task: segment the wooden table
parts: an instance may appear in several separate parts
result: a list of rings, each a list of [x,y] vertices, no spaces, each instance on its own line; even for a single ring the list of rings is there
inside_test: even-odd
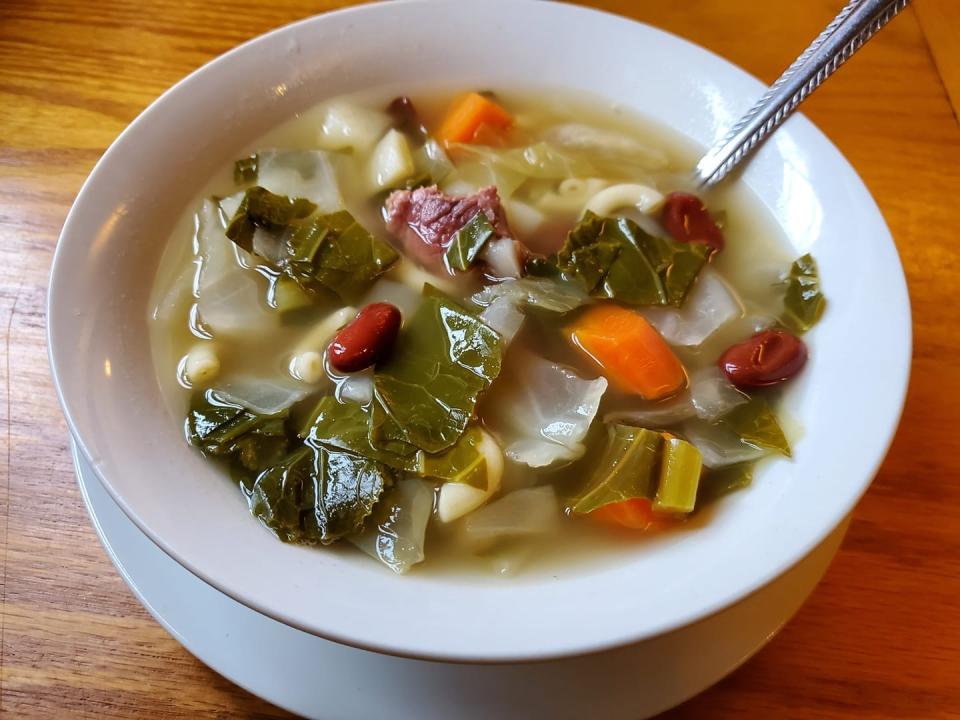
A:
[[[2,583],[0,716],[14,718],[182,718],[287,717],[206,669],[161,629],[131,595],[108,561],[86,517],[68,455],[67,432],[48,377],[44,309],[49,265],[61,224],[85,176],[114,137],[164,89],[206,61],[249,38],[285,23],[346,3],[278,0],[224,4],[187,0],[142,3],[131,0],[3,0],[0,4],[0,327],[4,331],[0,413],[6,431],[0,434],[0,550]],[[858,169],[885,214],[900,248],[913,299],[915,340],[913,378],[902,425],[884,468],[856,512],[845,545],[812,599],[776,640],[738,672],[668,716],[672,718],[960,718],[960,322],[956,319],[960,278],[960,135],[956,115],[960,94],[960,4],[955,0],[918,0],[803,108]],[[652,23],[701,43],[769,82],[839,9],[841,0],[702,0],[683,2],[607,0],[596,5]]]

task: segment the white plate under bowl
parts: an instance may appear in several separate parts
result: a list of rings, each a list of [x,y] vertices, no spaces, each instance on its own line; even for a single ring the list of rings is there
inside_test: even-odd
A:
[[[359,554],[282,545],[251,518],[237,489],[183,441],[181,420],[166,411],[150,356],[146,317],[148,291],[172,225],[211,174],[269,128],[327,97],[370,86],[512,87],[541,84],[591,92],[658,119],[706,146],[762,93],[760,82],[723,60],[674,36],[622,18],[574,6],[516,0],[478,2],[390,2],[319,16],[265,35],[208,64],[163,95],[118,137],[87,180],[66,222],[53,263],[48,316],[52,368],[69,426],[109,493],[140,528],[183,566],[246,605],[300,629],[358,647],[430,659],[498,662],[542,659],[595,651],[662,635],[728,607],[788,570],[836,528],[864,492],[885,454],[902,407],[910,363],[910,314],[905,282],[893,242],[876,205],[851,167],[823,135],[800,115],[789,120],[752,159],[742,178],[783,228],[793,253],[814,252],[830,305],[821,323],[808,336],[812,360],[785,396],[785,410],[806,429],[792,460],[768,463],[750,489],[725,499],[707,525],[691,532],[668,533],[640,544],[619,562],[557,568],[500,582],[417,573],[399,579]]]
[[[150,613],[197,658],[233,682],[280,707],[313,719],[382,719],[387,707],[391,718],[482,720],[593,718],[640,720],[680,703],[709,686],[750,657],[793,615],[824,573],[842,540],[846,523],[837,528],[814,551],[777,580],[739,604],[704,621],[641,644],[567,660],[514,665],[436,663],[388,656],[348,647],[296,630],[241,605],[189,573],[150,541],[115,504],[74,444],[73,453],[79,485],[95,529],[117,570]]]

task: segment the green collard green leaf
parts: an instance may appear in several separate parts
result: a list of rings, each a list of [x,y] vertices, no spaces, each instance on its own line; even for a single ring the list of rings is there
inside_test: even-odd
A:
[[[301,290],[310,293],[333,292],[346,302],[352,302],[365,293],[377,278],[399,259],[397,252],[387,243],[375,237],[359,224],[349,212],[343,211],[314,216],[317,206],[309,200],[276,195],[258,186],[247,190],[227,226],[226,235],[245,250],[256,254],[297,283]],[[255,237],[258,230],[265,231],[265,235]]]
[[[789,444],[770,406],[763,398],[755,397],[748,402],[737,406],[716,421],[716,425],[731,430],[746,444],[759,449],[776,452],[788,457],[792,456]]]
[[[332,396],[324,396],[319,401],[300,431],[300,436],[305,438],[308,443],[324,445],[349,451],[385,464],[395,469],[413,472],[419,468],[419,459],[416,454],[403,455],[376,447],[370,442],[370,410],[357,403],[347,402],[340,402]]]
[[[320,543],[329,544],[345,536],[359,532],[386,487],[392,483],[392,475],[386,466],[374,460],[340,450],[317,446],[305,445],[296,449],[277,464],[265,470],[245,489],[251,512],[283,541],[310,544]]]
[[[750,485],[752,481],[755,462],[747,462],[705,471],[700,481],[697,497],[698,506],[713,501],[725,495]]]
[[[281,231],[294,221],[308,217],[316,210],[316,205],[308,200],[301,198],[292,199],[281,195],[276,195],[261,187],[257,186],[247,190],[239,206],[227,226],[225,235],[245,250],[252,253],[254,234],[258,228],[270,231]]]
[[[189,442],[209,455],[234,458],[245,470],[253,471],[261,469],[271,464],[286,453],[288,446],[285,424],[288,413],[287,409],[274,415],[258,415],[227,399],[212,389],[193,395],[186,423],[186,430]]]
[[[457,303],[434,292],[428,292],[417,311],[401,331],[390,357],[378,366],[374,378],[375,389],[372,414],[371,441],[375,447],[404,455],[412,455],[419,449],[431,453],[437,453],[452,447],[465,430],[473,415],[478,397],[499,374],[501,365],[501,340],[498,334]]]
[[[354,301],[364,293],[383,272],[399,259],[397,252],[385,242],[373,236],[357,222],[348,211],[314,217],[297,227],[286,238],[286,256],[281,268],[304,288],[313,291],[324,289],[334,292],[347,302]]]
[[[235,184],[240,185],[256,182],[258,174],[258,165],[259,159],[256,153],[245,158],[241,158],[234,163],[233,177]]]
[[[794,261],[786,281],[786,289],[784,300],[783,322],[790,328],[797,332],[806,332],[818,322],[826,307],[826,301],[821,290],[816,261],[809,253]]]
[[[445,255],[445,262],[449,268],[466,272],[470,267],[488,239],[494,235],[494,229],[483,211],[478,211],[468,222],[455,233]]]
[[[488,487],[486,454],[481,449],[483,433],[479,426],[473,425],[463,433],[452,448],[439,454],[418,453],[419,464],[416,471],[418,475],[445,481],[462,483],[484,490]]]
[[[606,505],[636,498],[654,499],[657,488],[657,466],[663,443],[662,435],[656,431],[620,424],[609,424],[607,445],[584,489],[572,498],[568,504],[570,511],[576,514],[586,514]]]
[[[356,403],[347,402],[341,403],[331,396],[322,397],[299,433],[311,444],[318,444],[341,449],[378,461],[396,470],[404,471],[418,476],[463,483],[480,488],[486,488],[486,459],[480,447],[481,432],[478,426],[472,426],[465,431],[451,448],[439,454],[429,454],[419,450],[409,455],[400,454],[376,447],[370,442],[371,413],[369,409]]]
[[[614,299],[632,305],[681,305],[694,281],[709,257],[711,249],[703,243],[682,243],[649,235],[630,219],[617,217],[603,218],[587,210],[579,223],[571,230],[563,247],[556,256],[556,267],[566,276],[578,278],[591,296]]]

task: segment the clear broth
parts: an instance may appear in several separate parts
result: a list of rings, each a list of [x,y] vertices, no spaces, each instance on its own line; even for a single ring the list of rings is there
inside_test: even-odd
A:
[[[550,573],[552,568],[573,563],[605,564],[631,550],[657,542],[659,533],[649,535],[607,527],[582,519],[565,518],[554,535],[500,547],[479,555],[463,540],[462,519],[444,527],[434,518],[428,529],[425,560],[414,572],[483,574]],[[622,133],[666,154],[666,166],[655,170],[622,169],[618,181],[642,182],[664,191],[693,190],[690,171],[701,149],[670,129],[603,99],[561,92],[496,91],[500,102],[514,114],[521,129],[535,136],[538,129],[571,121]],[[181,362],[187,352],[205,334],[191,315],[195,299],[188,285],[176,285],[193,263],[196,245],[194,216],[204,198],[235,193],[232,160],[205,185],[177,223],[157,273],[150,304],[152,309],[174,299],[172,310],[160,317],[151,310],[151,346],[159,382],[171,415],[184,418],[192,391],[183,378]],[[778,315],[781,296],[776,284],[791,260],[781,230],[764,207],[742,183],[730,182],[701,196],[710,208],[724,210],[726,247],[711,263],[736,290],[749,315]],[[287,377],[291,350],[311,326],[338,307],[319,304],[309,312],[301,312],[256,338],[218,340],[222,376],[240,372],[269,377]],[[518,347],[574,369],[582,378],[598,377],[598,369],[563,339],[556,323],[528,321],[509,349],[505,364]],[[364,155],[341,157],[338,178],[345,206],[369,232],[390,241],[381,216],[382,196],[374,195],[363,181]],[[288,150],[314,149],[324,102],[271,130],[238,156],[267,149]],[[545,480],[556,484],[559,494],[584,482],[590,465],[582,459],[563,468],[532,471],[507,459],[501,493]],[[720,329],[695,351],[677,349],[688,373],[712,362],[727,346],[745,337],[742,325]],[[557,216],[535,238],[519,237],[539,253],[557,249],[577,217]],[[410,93],[425,126],[435,128],[452,95],[448,93]],[[342,99],[381,110],[398,93],[382,90],[359,93]],[[636,399],[611,387],[605,395],[597,416],[636,404]],[[598,452],[603,440],[602,423],[595,421],[588,436],[587,460]],[[513,198],[529,202],[544,191],[543,180],[523,186]],[[675,531],[691,530],[708,519],[709,512],[699,511]],[[456,289],[461,299],[468,298],[479,287],[474,280],[464,280]],[[271,279],[265,271],[259,279],[265,299]],[[396,280],[398,273],[394,268],[383,277]],[[483,401],[477,410],[483,420]],[[225,471],[224,482],[232,482]]]

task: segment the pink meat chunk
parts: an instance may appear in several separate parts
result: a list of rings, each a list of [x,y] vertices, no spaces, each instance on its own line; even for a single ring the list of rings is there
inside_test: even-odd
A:
[[[399,242],[404,253],[429,267],[438,265],[443,254],[451,243],[453,237],[478,211],[482,211],[490,222],[497,238],[513,238],[495,186],[488,186],[473,194],[464,196],[446,195],[435,186],[414,189],[393,191],[385,203],[387,228]]]

